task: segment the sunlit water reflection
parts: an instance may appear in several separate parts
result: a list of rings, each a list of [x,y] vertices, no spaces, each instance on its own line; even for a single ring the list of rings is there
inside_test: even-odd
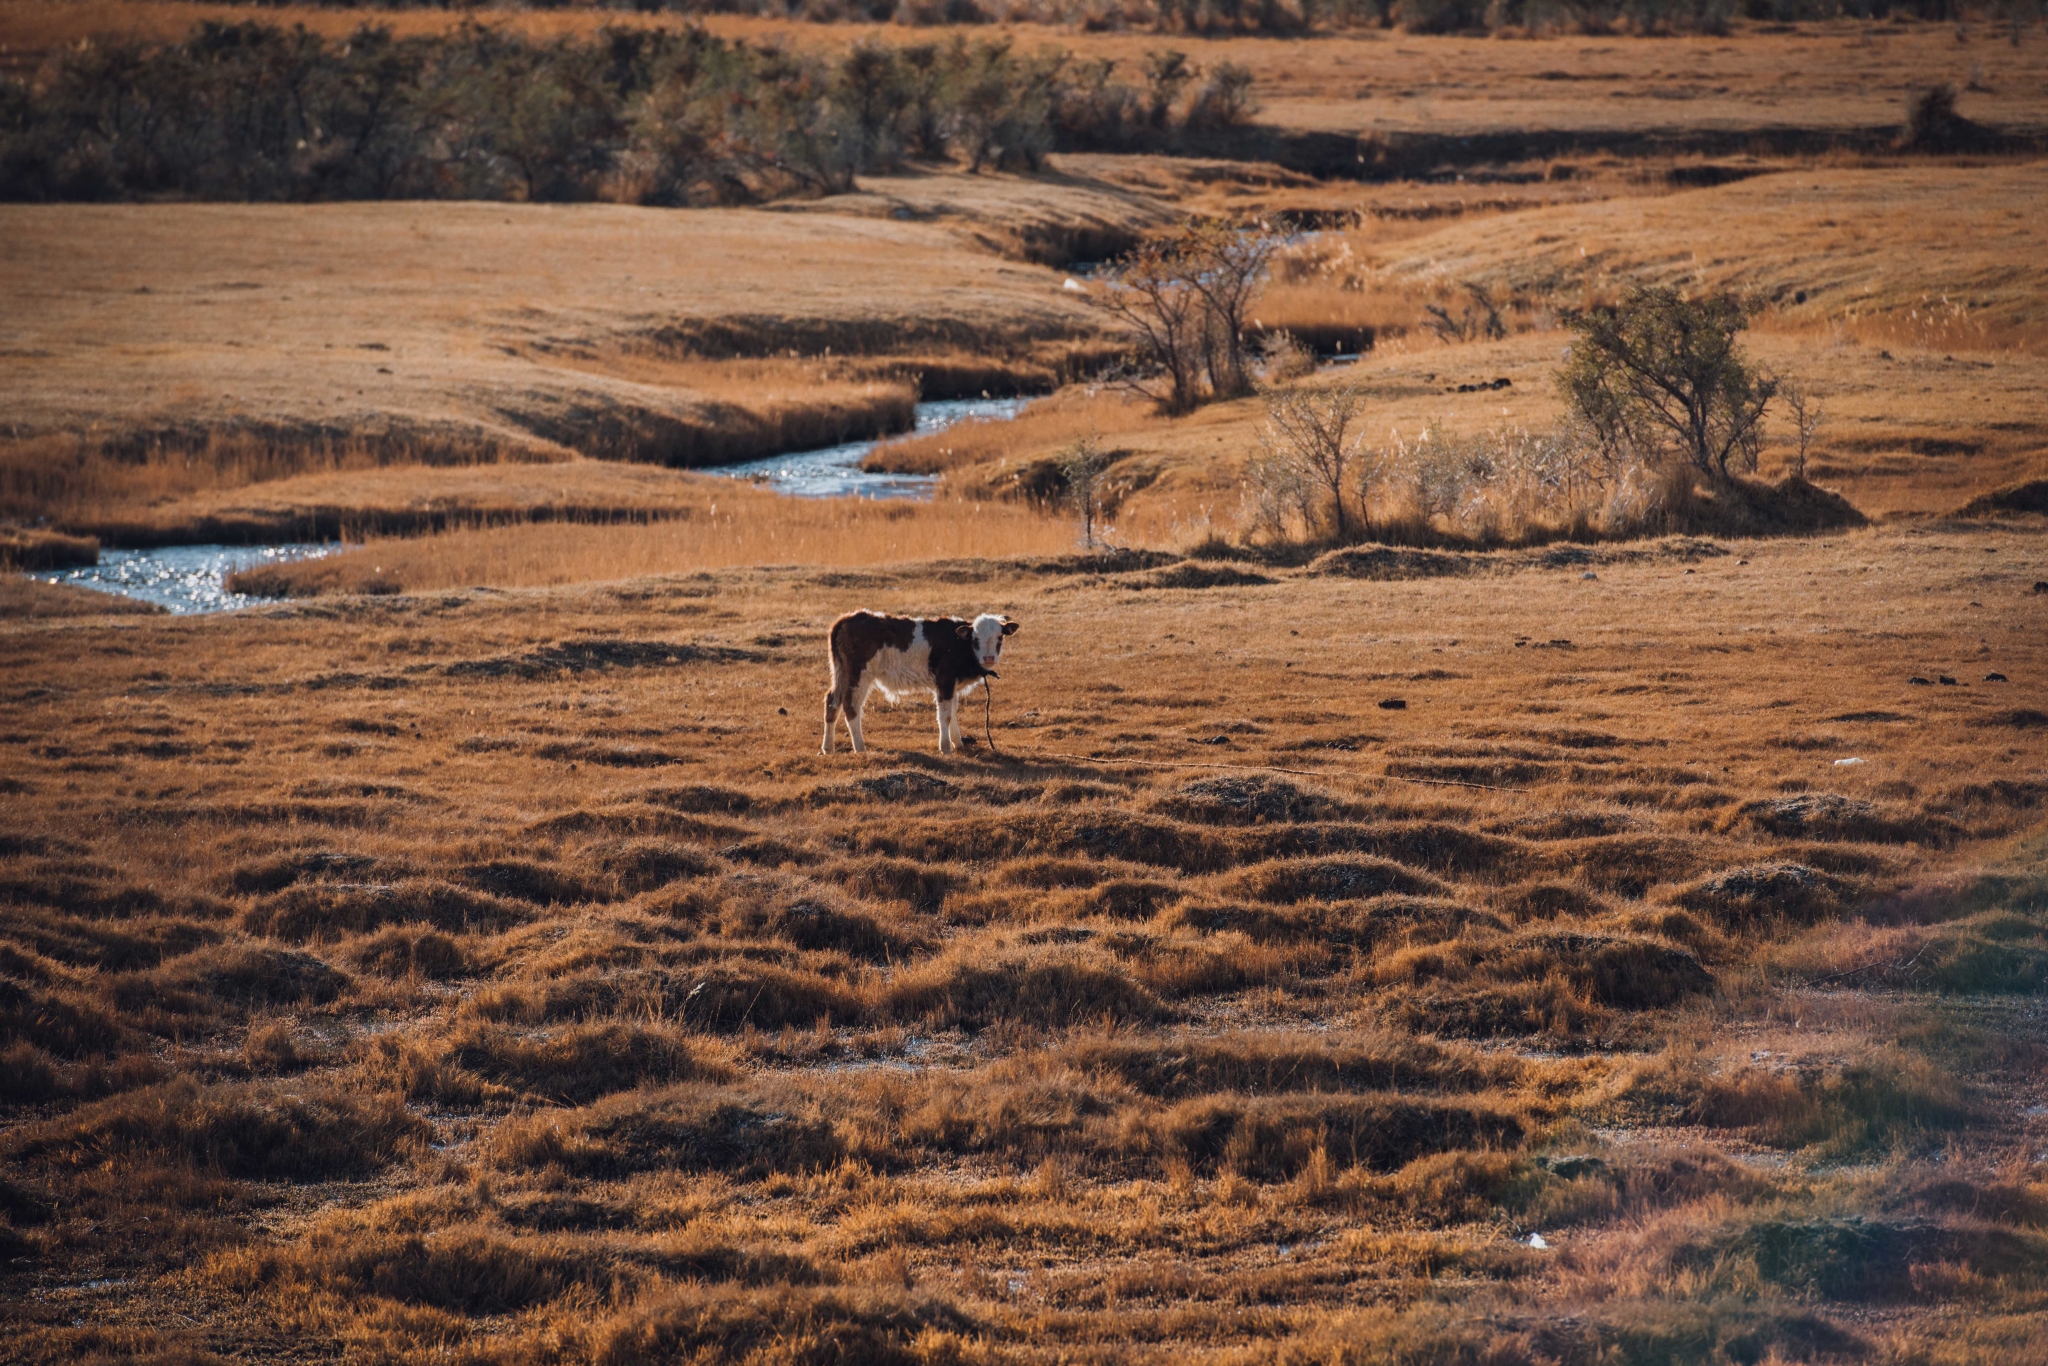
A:
[[[264,547],[207,545],[165,547],[145,550],[103,550],[96,566],[31,575],[44,582],[69,584],[151,601],[177,614],[218,612],[270,601],[225,590],[223,576],[239,568],[313,558],[340,547],[329,544],[298,543]]]

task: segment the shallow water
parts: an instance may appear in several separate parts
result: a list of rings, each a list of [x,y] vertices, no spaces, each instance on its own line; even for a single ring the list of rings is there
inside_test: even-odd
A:
[[[208,545],[162,547],[148,550],[102,550],[98,565],[29,576],[45,582],[69,584],[142,599],[161,605],[176,615],[226,611],[271,600],[227,592],[222,585],[224,574],[248,566],[313,558],[340,547],[331,544],[299,543],[265,547]]]
[[[872,439],[820,449],[786,454],[737,464],[703,468],[698,472],[751,480],[783,494],[801,497],[846,497],[928,500],[934,496],[939,476],[866,473],[858,468],[859,461],[879,443]],[[1013,419],[1029,400],[1020,398],[929,401],[917,404],[914,431],[920,435],[942,430],[966,419]]]
[[[265,599],[225,591],[223,575],[244,567],[316,557],[341,548],[338,544],[295,543],[269,546],[194,545],[141,550],[103,550],[97,566],[31,575],[45,582],[66,583],[155,602],[175,614],[220,612],[263,603]],[[708,469],[700,472],[752,480],[784,494],[803,497],[844,497],[927,500],[934,496],[938,476],[871,474],[858,469],[858,463],[878,442],[867,440]],[[917,404],[914,431],[919,434],[933,433],[968,419],[1009,419],[1021,412],[1028,399],[1010,398],[933,401]]]

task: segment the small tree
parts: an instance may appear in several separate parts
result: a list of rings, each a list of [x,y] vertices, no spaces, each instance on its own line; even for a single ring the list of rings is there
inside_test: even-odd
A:
[[[1105,287],[1092,295],[1093,301],[1114,316],[1133,340],[1144,370],[1130,379],[1137,388],[1154,374],[1164,374],[1171,385],[1164,401],[1169,411],[1188,412],[1202,400],[1204,379],[1213,397],[1236,397],[1252,389],[1245,333],[1246,320],[1280,242],[1264,229],[1211,222],[1147,241],[1118,261],[1105,277]]]
[[[1182,255],[1192,268],[1190,282],[1203,300],[1209,323],[1205,349],[1212,392],[1217,397],[1233,397],[1249,392],[1252,387],[1246,357],[1245,324],[1252,304],[1265,281],[1280,239],[1258,227],[1241,227],[1212,222],[1191,228],[1182,236]]]
[[[1164,130],[1170,122],[1172,108],[1195,75],[1184,53],[1171,49],[1146,53],[1143,64],[1148,90],[1146,101],[1146,118],[1151,128]]]
[[[1620,305],[1569,314],[1564,321],[1576,336],[1558,380],[1561,392],[1612,461],[1683,462],[1710,479],[1727,481],[1732,468],[1755,468],[1765,411],[1777,391],[1777,380],[1751,367],[1735,339],[1747,323],[1750,307],[1725,292],[1690,300],[1670,287],[1643,287],[1632,290]]]
[[[1065,483],[1067,500],[1081,518],[1084,545],[1092,549],[1096,544],[1094,526],[1100,507],[1100,480],[1112,460],[1100,449],[1098,441],[1092,435],[1075,441],[1061,450],[1056,459]]]
[[[1465,441],[1446,432],[1439,422],[1431,421],[1412,444],[1401,445],[1397,456],[1412,504],[1426,522],[1440,517],[1454,523],[1467,498],[1471,468]]]
[[[1793,476],[1802,479],[1806,477],[1808,458],[1812,443],[1819,429],[1826,419],[1826,411],[1816,396],[1797,383],[1784,382],[1780,390],[1794,427],[1796,450],[1792,472]]]
[[[1353,387],[1324,390],[1285,390],[1270,395],[1267,402],[1268,421],[1260,434],[1262,456],[1272,475],[1284,475],[1289,486],[1307,491],[1302,496],[1304,521],[1315,516],[1308,497],[1326,505],[1330,532],[1340,541],[1352,539],[1354,525],[1346,500],[1350,472],[1359,458],[1363,437],[1363,396]]]
[[[1208,321],[1207,304],[1193,280],[1197,270],[1180,238],[1148,240],[1123,258],[1108,277],[1105,288],[1094,295],[1095,302],[1125,327],[1144,363],[1167,377],[1170,388],[1164,404],[1172,412],[1189,412],[1200,400],[1201,357]]]

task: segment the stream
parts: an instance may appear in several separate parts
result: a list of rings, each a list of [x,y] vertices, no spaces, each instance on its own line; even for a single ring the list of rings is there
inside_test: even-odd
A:
[[[732,465],[701,468],[700,473],[751,480],[786,495],[817,498],[850,496],[867,498],[928,500],[934,496],[938,475],[874,474],[858,469],[859,461],[879,443],[875,440],[862,440],[820,449],[786,454]],[[991,399],[939,400],[919,403],[916,408],[914,433],[920,435],[936,432],[966,420],[1015,418],[1029,400],[1022,398]]]
[[[273,600],[227,592],[223,576],[239,568],[315,557],[342,548],[339,543],[288,543],[268,546],[185,545],[138,550],[104,549],[95,566],[32,574],[30,578],[144,599],[180,615],[228,611]],[[928,500],[933,497],[939,476],[864,473],[858,462],[879,443],[873,439],[696,471],[700,473],[750,480],[789,496]],[[917,404],[914,431],[920,435],[942,430],[966,419],[1012,419],[1028,402],[1025,398],[930,401]]]
[[[142,599],[181,615],[224,611],[274,600],[227,592],[222,583],[225,575],[235,570],[261,564],[313,558],[340,548],[338,543],[291,543],[269,546],[185,545],[138,550],[102,549],[97,565],[28,576],[47,583],[65,584]]]

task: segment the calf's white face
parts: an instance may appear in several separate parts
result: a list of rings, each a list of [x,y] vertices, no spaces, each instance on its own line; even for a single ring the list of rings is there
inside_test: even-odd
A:
[[[971,624],[956,628],[959,635],[974,646],[979,666],[985,670],[993,670],[998,663],[1005,637],[1016,632],[1019,624],[994,614],[985,614],[977,617]]]

